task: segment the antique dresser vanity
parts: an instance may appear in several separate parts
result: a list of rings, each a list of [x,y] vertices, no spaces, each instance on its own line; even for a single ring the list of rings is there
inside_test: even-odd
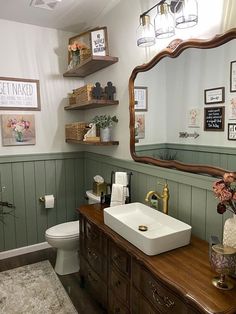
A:
[[[212,285],[211,280],[216,274],[211,269],[208,258],[208,243],[193,236],[190,245],[154,256],[147,256],[104,224],[103,213],[103,205],[95,204],[93,205],[83,205],[79,208],[80,222],[80,276],[82,282],[98,302],[111,313],[118,313],[125,314],[132,313],[137,314],[172,313],[176,314],[219,313],[223,314],[236,313],[236,280],[232,279],[235,285],[232,291],[224,291],[217,289]]]

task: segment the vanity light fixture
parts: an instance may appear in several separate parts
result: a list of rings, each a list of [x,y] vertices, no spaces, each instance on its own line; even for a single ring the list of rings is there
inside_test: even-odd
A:
[[[167,38],[175,35],[175,28],[183,29],[195,26],[198,22],[198,5],[197,0],[161,0],[156,4],[152,7],[140,15],[140,24],[138,28],[136,33],[137,39],[137,45],[140,47],[146,47],[151,46],[155,44],[155,38],[159,39],[163,38]],[[148,13],[155,8],[157,8],[157,13],[154,20],[154,27],[151,22],[150,17]]]

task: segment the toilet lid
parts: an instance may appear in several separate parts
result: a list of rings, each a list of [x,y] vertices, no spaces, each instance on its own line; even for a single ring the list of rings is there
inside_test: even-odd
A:
[[[68,222],[56,225],[46,230],[46,235],[50,236],[51,237],[57,237],[68,238],[72,237],[79,236],[79,221],[71,221],[73,222]]]

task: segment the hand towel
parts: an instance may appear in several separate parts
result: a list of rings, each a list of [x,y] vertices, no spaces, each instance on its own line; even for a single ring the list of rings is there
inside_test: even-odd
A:
[[[124,186],[120,184],[114,184],[116,183],[112,184],[112,189],[111,198],[110,207],[114,206],[121,205],[125,204],[125,199]]]
[[[115,182],[116,184],[120,184],[125,187],[127,187],[124,190],[125,194],[125,197],[128,197],[129,195],[129,190],[127,186],[128,186],[128,177],[126,172],[115,172]]]

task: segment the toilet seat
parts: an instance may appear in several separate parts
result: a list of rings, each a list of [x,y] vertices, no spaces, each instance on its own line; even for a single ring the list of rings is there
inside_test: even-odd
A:
[[[46,231],[45,235],[49,237],[54,238],[60,239],[61,238],[66,239],[79,237],[79,221],[71,221],[73,222],[69,222],[56,225],[46,230]]]

